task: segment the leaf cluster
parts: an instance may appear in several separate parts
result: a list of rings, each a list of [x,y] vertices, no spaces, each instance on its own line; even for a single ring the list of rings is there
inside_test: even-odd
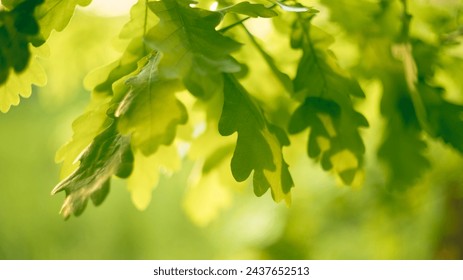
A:
[[[121,30],[120,39],[126,41],[126,47],[119,59],[89,74],[85,83],[92,89],[92,99],[86,110],[73,124],[74,136],[58,151],[57,160],[63,163],[62,180],[53,190],[53,194],[64,190],[66,197],[60,213],[65,217],[81,214],[90,199],[98,206],[109,192],[111,177],[126,178],[135,205],[141,209],[146,208],[160,172],[169,173],[178,170],[184,153],[196,162],[200,179],[193,180],[188,206],[195,205],[193,198],[208,188],[205,183],[233,184],[217,177],[228,176],[222,167],[225,161],[235,182],[243,182],[252,176],[252,185],[256,196],[262,196],[269,190],[274,201],[290,203],[294,182],[284,148],[290,146],[294,134],[307,133],[307,154],[325,170],[335,173],[345,185],[362,185],[365,177],[365,146],[361,131],[371,126],[365,113],[357,108],[359,103],[370,95],[360,86],[367,80],[380,82],[382,90],[379,108],[386,125],[376,154],[388,169],[387,184],[392,190],[402,190],[414,184],[430,165],[426,155],[427,143],[433,139],[441,140],[461,153],[463,149],[463,106],[446,98],[446,88],[436,78],[438,70],[444,72],[453,57],[448,50],[458,44],[461,31],[460,19],[451,13],[445,14],[444,21],[428,22],[437,39],[428,40],[414,30],[412,25],[420,20],[410,13],[409,1],[320,1],[330,12],[331,18],[361,55],[351,68],[342,68],[332,48],[336,41],[328,32],[314,24],[318,10],[294,1],[275,1],[268,3],[242,1],[218,1],[213,9],[206,9],[207,1],[198,3],[188,0],[139,0],[130,11],[130,20]],[[61,31],[67,24],[76,6],[90,4],[89,0],[32,0],[22,2],[6,1],[8,10],[0,12],[1,59],[0,84],[7,83],[10,68],[17,72],[25,71],[31,56],[29,49],[31,41],[36,46],[44,43],[53,30]],[[297,53],[297,61],[286,61],[268,51],[272,46],[264,44],[247,23],[251,20],[273,19],[273,32],[289,41],[285,51]],[[260,75],[246,58],[249,49],[253,49],[266,65],[270,77],[260,78],[279,87],[278,105],[273,104],[265,91],[249,86],[248,78]],[[6,111],[13,102],[0,100],[2,111]],[[414,11],[423,8],[413,2]],[[199,118],[196,112],[198,108],[204,113]],[[190,150],[183,148],[185,143],[192,146]],[[214,191],[224,192],[219,185]]]

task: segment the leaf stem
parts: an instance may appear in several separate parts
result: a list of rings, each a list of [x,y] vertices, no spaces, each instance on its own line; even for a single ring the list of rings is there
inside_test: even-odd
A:
[[[313,43],[311,39],[310,33],[310,29],[307,28],[304,22],[305,19],[299,14],[297,14],[297,18],[300,24],[303,31],[303,39],[302,44],[304,44],[304,38],[312,53],[314,61],[315,64],[320,68],[319,58],[317,55],[317,50]],[[321,75],[322,76],[324,85],[328,84],[324,71],[320,71]],[[310,25],[313,17],[313,15],[308,19],[310,21]],[[323,96],[323,92],[324,91],[320,92],[319,97]]]
[[[233,23],[218,30],[218,32],[223,33],[224,33],[229,30],[237,26],[250,19],[252,17],[248,16],[244,18],[239,20],[238,21]]]
[[[143,34],[143,38],[145,37],[147,32],[148,18],[148,0],[145,0],[145,8],[144,19]],[[149,51],[146,45],[147,44],[143,44],[145,54],[149,53]]]
[[[245,18],[241,19],[240,19],[236,22],[222,28],[217,31],[223,33],[243,23],[251,18],[250,16],[246,16]],[[274,3],[266,8],[271,9],[272,9],[276,7],[277,5],[278,4]],[[284,2],[287,0],[283,0],[280,2]]]

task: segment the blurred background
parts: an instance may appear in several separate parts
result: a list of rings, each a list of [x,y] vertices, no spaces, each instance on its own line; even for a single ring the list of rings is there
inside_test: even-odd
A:
[[[145,211],[138,211],[133,205],[124,182],[114,180],[109,197],[99,208],[89,205],[82,216],[64,221],[58,213],[65,194],[50,195],[51,190],[59,179],[59,165],[54,162],[55,151],[71,137],[71,123],[83,110],[89,100],[89,92],[83,88],[82,81],[90,70],[112,61],[118,54],[114,46],[118,32],[127,19],[127,15],[108,14],[107,6],[96,4],[90,8],[79,9],[66,30],[61,33],[54,33],[49,42],[50,56],[42,60],[48,75],[48,86],[35,90],[31,98],[22,100],[21,104],[0,117],[0,259],[436,259],[463,259],[463,161],[462,156],[438,142],[430,142],[427,152],[433,167],[411,189],[398,193],[391,193],[384,186],[384,171],[374,155],[383,124],[375,107],[368,114],[372,128],[364,131],[367,149],[366,184],[361,188],[340,187],[330,174],[325,173],[302,153],[299,164],[290,167],[296,183],[291,207],[273,202],[268,192],[263,198],[254,197],[251,185],[234,193],[230,203],[206,223],[198,223],[184,206],[185,192],[192,164],[185,160],[182,171],[169,178],[163,177],[154,192],[151,203]],[[377,102],[378,94],[374,84],[364,83],[373,92],[365,108]]]

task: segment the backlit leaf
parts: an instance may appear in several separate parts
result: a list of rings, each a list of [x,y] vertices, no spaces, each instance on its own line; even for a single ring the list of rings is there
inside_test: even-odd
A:
[[[142,210],[147,208],[151,200],[153,189],[157,186],[161,171],[165,174],[171,174],[174,172],[178,171],[181,166],[181,162],[176,145],[172,145],[168,146],[161,146],[156,153],[149,156],[145,156],[139,151],[135,152],[133,171],[127,181],[128,189],[130,191],[132,200],[137,209]]]
[[[337,64],[333,54],[328,50],[324,49],[329,38],[326,34],[315,33],[312,37],[312,26],[310,20],[299,17],[299,20],[295,23],[292,36],[293,47],[303,49],[303,55],[300,61],[294,83],[295,98],[303,101],[302,105],[293,113],[288,130],[292,133],[297,133],[307,128],[311,128],[308,143],[308,155],[312,158],[320,159],[323,169],[328,170],[333,169],[341,178],[345,184],[352,184],[357,176],[363,176],[362,166],[365,148],[359,132],[359,127],[367,127],[368,123],[364,116],[355,110],[351,100],[351,96],[364,97],[363,92],[357,82],[349,77],[345,73]]]
[[[174,140],[177,125],[184,124],[187,120],[187,115],[185,107],[175,96],[175,92],[181,89],[178,80],[164,80],[160,78],[158,73],[159,55],[151,57],[138,75],[129,79],[126,83],[130,87],[130,91],[120,105],[118,110],[119,124],[119,130],[124,134],[131,134],[133,147],[141,150],[143,154],[147,156],[155,152],[160,145],[169,145]]]
[[[66,27],[74,13],[75,9],[77,5],[82,6],[86,6],[91,3],[91,0],[46,0],[43,4],[38,7],[35,12],[35,17],[39,23],[41,36],[43,41],[41,42],[37,42],[36,45],[39,45],[48,39],[52,30],[61,31]]]
[[[144,0],[138,0],[136,4],[131,8],[130,13],[130,21],[126,24],[125,24],[120,33],[120,38],[126,39],[135,38],[143,38],[150,29],[157,24],[159,20],[153,13],[149,12],[149,9],[147,5],[148,1]]]
[[[230,13],[228,12],[246,15],[252,17],[259,17],[268,18],[273,17],[279,15],[274,10],[261,4],[256,4],[245,1],[244,1],[228,7],[218,10],[218,12],[225,13]]]
[[[253,181],[254,191],[257,196],[262,196],[270,187],[274,200],[278,202],[284,199],[289,203],[290,197],[290,190],[293,186],[293,182],[286,163],[283,158],[282,151],[282,145],[289,145],[289,140],[281,129],[268,123],[260,108],[246,91],[232,75],[224,75],[224,104],[222,114],[219,123],[219,131],[221,135],[227,136],[237,132],[238,137],[233,157],[231,163],[232,174],[238,182],[245,181],[254,170]]]
[[[65,190],[66,198],[60,212],[66,219],[72,214],[78,216],[83,212],[86,206],[88,199],[92,199],[95,205],[101,204],[109,190],[109,183],[111,176],[118,172],[122,166],[131,166],[131,161],[132,157],[126,155],[130,150],[130,137],[126,136],[122,136],[117,133],[115,122],[97,136],[85,150],[79,159],[80,163],[79,167],[52,190],[52,195]]]
[[[27,98],[31,96],[33,85],[44,86],[47,82],[47,78],[44,70],[38,61],[38,56],[46,55],[46,46],[39,49],[31,48],[33,57],[30,62],[30,64],[26,70],[18,74],[9,69],[10,73],[7,81],[0,85],[0,112],[7,113],[11,106],[19,105],[20,97]]]
[[[160,22],[149,31],[145,39],[147,44],[155,50],[162,52],[163,56],[159,66],[160,75],[166,79],[182,79],[185,86],[193,95],[200,97],[207,97],[222,88],[222,72],[230,73],[240,71],[240,66],[229,54],[239,48],[240,44],[216,31],[216,27],[221,21],[222,14],[188,6],[192,2],[181,0],[163,0],[148,3],[149,7],[159,18]]]
[[[62,162],[61,173],[61,179],[66,177],[78,168],[79,164],[78,162],[79,156],[90,144],[96,136],[111,125],[111,121],[107,117],[106,111],[109,109],[111,97],[94,95],[89,106],[88,106],[87,111],[76,119],[72,124],[73,132],[72,139],[59,149],[55,157],[55,162]]]

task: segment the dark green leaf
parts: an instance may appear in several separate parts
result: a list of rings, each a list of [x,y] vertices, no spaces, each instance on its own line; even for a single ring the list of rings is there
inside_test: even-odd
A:
[[[430,165],[424,154],[427,145],[422,138],[422,133],[403,73],[401,70],[395,73],[393,72],[383,76],[382,80],[384,89],[383,96],[381,103],[381,111],[383,115],[387,120],[384,139],[378,151],[379,156],[387,165],[389,172],[387,180],[387,184],[390,189],[402,190],[416,182],[417,180]]]
[[[311,158],[320,158],[322,167],[326,170],[334,169],[340,176],[344,183],[353,184],[357,171],[361,171],[365,149],[359,130],[360,127],[367,127],[368,123],[364,116],[354,110],[350,95],[364,97],[363,92],[357,82],[347,76],[343,70],[338,67],[333,54],[329,50],[325,50],[327,39],[326,34],[317,34],[312,38],[310,19],[300,18],[295,24],[292,37],[293,47],[302,48],[303,56],[300,61],[294,83],[295,98],[303,100],[303,104],[296,110],[291,119],[289,129],[290,133],[296,133],[311,127],[308,143],[308,153]]]
[[[441,138],[446,143],[450,145],[461,153],[463,153],[463,106],[446,101],[443,97],[443,89],[441,88],[431,86],[421,82],[418,86],[418,91],[425,97],[426,107],[428,115],[428,120],[431,128],[435,135],[431,135],[437,138]]]
[[[90,197],[95,206],[99,206],[105,199],[109,193],[110,189],[110,180],[108,179],[102,186],[102,187],[94,192]]]
[[[0,84],[6,82],[9,74],[10,67],[14,69],[15,72],[19,73],[26,69],[30,58],[29,42],[32,36],[38,33],[38,26],[33,14],[37,5],[41,4],[44,0],[30,0],[19,3],[10,11],[4,11],[0,10],[0,76]]]
[[[416,62],[418,73],[418,78],[417,91],[423,100],[432,137],[439,138],[459,151],[463,154],[463,105],[455,104],[445,100],[445,89],[434,85],[433,81],[436,69],[439,64],[439,57],[441,49],[438,47],[419,40],[413,40],[413,55]]]
[[[280,201],[283,199],[289,199],[289,194],[290,190],[293,186],[293,182],[288,170],[288,166],[284,160],[281,150],[284,144],[288,144],[288,140],[284,132],[276,127],[268,123],[259,107],[246,91],[232,75],[224,75],[224,104],[222,114],[219,123],[219,131],[221,135],[227,136],[237,132],[238,138],[231,164],[232,173],[235,179],[240,182],[248,178],[252,171],[254,170],[253,182],[255,195],[262,196],[270,187],[274,201]]]
[[[257,40],[249,31],[243,23],[243,27],[249,38],[250,38],[251,42],[256,48],[262,56],[271,70],[275,76],[286,90],[288,93],[292,94],[293,92],[293,87],[292,82],[289,76],[281,71],[277,66],[274,61],[274,60],[261,46],[257,41]]]

